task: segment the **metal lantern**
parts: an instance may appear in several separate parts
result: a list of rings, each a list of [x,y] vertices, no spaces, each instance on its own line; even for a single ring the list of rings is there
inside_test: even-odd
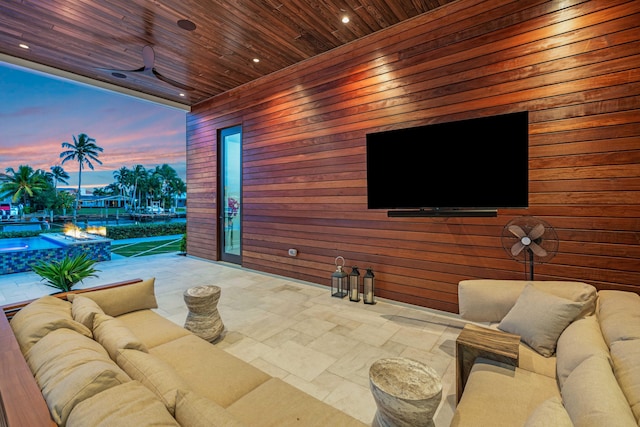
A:
[[[357,266],[353,266],[350,274],[349,275],[349,297],[350,301],[356,302],[360,301],[360,274]]]
[[[331,295],[334,297],[344,298],[347,294],[348,284],[348,277],[347,273],[343,271],[344,263],[344,259],[341,255],[335,258],[336,271],[331,275]],[[340,259],[342,263],[339,264]]]
[[[371,268],[367,268],[366,273],[363,278],[363,298],[365,304],[375,304],[375,277],[373,273]]]

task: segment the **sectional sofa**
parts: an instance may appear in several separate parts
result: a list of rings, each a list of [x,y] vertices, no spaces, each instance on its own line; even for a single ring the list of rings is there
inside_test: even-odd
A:
[[[118,284],[97,289],[42,297],[32,302],[3,308],[7,316],[0,316],[0,339],[2,358],[0,393],[4,405],[0,406],[0,425],[33,427],[44,426],[94,427],[99,426],[279,426],[361,426],[365,424],[222,350],[154,312],[156,305],[153,278]]]
[[[612,290],[597,291],[593,286],[578,282],[486,280],[467,280],[459,283],[459,301],[461,318],[520,336],[519,365],[515,367],[486,358],[478,358],[473,365],[452,421],[452,426],[563,427],[639,426],[640,417],[640,296],[636,293]]]

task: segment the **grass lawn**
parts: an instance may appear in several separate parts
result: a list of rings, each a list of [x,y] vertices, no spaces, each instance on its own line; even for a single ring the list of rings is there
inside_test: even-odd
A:
[[[151,255],[164,253],[179,252],[180,246],[180,239],[168,239],[166,240],[161,240],[151,241],[129,244],[111,244],[111,252],[126,257],[133,257]]]

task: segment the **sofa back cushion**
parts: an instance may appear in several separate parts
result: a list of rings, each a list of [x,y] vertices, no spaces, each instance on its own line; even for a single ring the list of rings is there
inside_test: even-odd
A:
[[[180,427],[175,420],[153,393],[137,381],[130,382],[111,388],[83,401],[75,407],[68,418],[66,427],[82,427],[143,426],[166,427]]]
[[[63,328],[69,329],[91,338],[92,334],[90,330],[80,323],[73,320],[71,310],[71,303],[52,296],[44,296],[28,304],[15,314],[10,323],[12,329],[23,354],[27,353],[32,346],[45,336],[52,331]]]
[[[611,364],[611,360],[609,350],[605,342],[596,316],[592,315],[575,321],[567,327],[558,340],[556,365],[558,382],[561,388],[570,373],[585,360],[592,356],[598,356],[605,359]]]
[[[583,302],[582,309],[578,317],[582,317],[593,313],[595,309],[596,293],[595,287],[581,282],[559,281],[534,281],[478,279],[459,281],[458,291],[459,309],[461,317],[467,320],[481,322],[500,322],[512,308],[527,284],[531,284],[536,288],[547,293],[576,302]]]
[[[570,418],[559,397],[553,397],[546,400],[535,409],[525,423],[524,427],[574,427],[574,426]]]
[[[87,292],[80,295],[94,300],[106,314],[116,317],[123,314],[139,310],[149,309],[158,307],[154,291],[155,277],[129,285]],[[70,294],[67,298],[72,302],[77,295]]]
[[[62,328],[49,333],[35,344],[31,348],[25,356],[46,401],[53,419],[58,425],[64,425],[70,413],[77,404],[103,391],[131,380],[109,357],[107,353],[100,344],[74,331]]]
[[[604,338],[609,346],[614,342],[622,340],[640,339],[640,295],[630,292],[606,290],[599,291],[598,306],[598,316]]]
[[[563,401],[572,421],[576,427],[599,427],[606,426],[627,427],[637,427],[637,423],[626,399],[615,378],[608,360],[597,356],[592,356],[584,361],[572,371],[565,381],[561,391]]]

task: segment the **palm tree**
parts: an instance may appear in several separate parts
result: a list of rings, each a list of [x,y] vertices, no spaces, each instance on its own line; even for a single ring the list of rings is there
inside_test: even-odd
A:
[[[27,165],[20,165],[17,172],[12,167],[6,168],[6,173],[0,175],[0,180],[3,184],[0,188],[0,194],[4,197],[11,195],[13,203],[22,198],[23,205],[27,205],[28,200],[36,193],[47,188],[47,183],[44,172],[41,170],[34,171],[32,167]]]
[[[58,165],[50,167],[52,179],[56,193],[57,193],[57,183],[59,182],[68,185],[69,174],[64,170],[62,166]]]
[[[78,189],[74,211],[74,222],[76,217],[79,204],[82,175],[82,171],[85,164],[92,170],[94,169],[92,161],[102,165],[102,162],[98,159],[99,153],[103,151],[103,148],[95,144],[95,139],[91,138],[82,132],[77,138],[73,136],[74,143],[63,142],[61,147],[69,149],[60,153],[60,157],[62,160],[62,164],[69,160],[73,160],[79,162]]]

